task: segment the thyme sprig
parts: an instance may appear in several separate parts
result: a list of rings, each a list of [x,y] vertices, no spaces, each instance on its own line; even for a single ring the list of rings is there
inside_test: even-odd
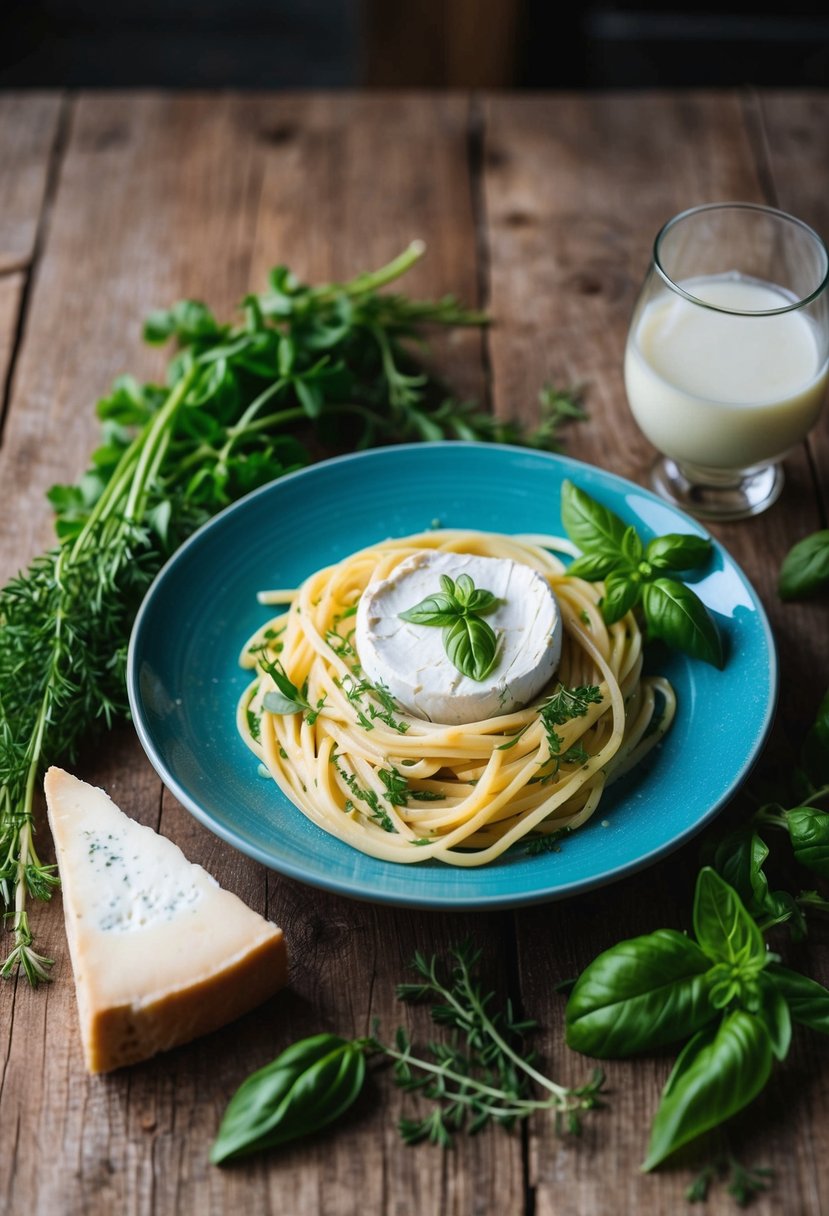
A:
[[[449,1037],[429,1043],[423,1054],[414,1048],[404,1027],[398,1028],[393,1046],[373,1039],[373,1047],[395,1061],[394,1076],[398,1086],[433,1103],[429,1112],[419,1118],[402,1118],[398,1127],[405,1143],[414,1144],[424,1140],[448,1147],[457,1131],[477,1132],[491,1122],[507,1128],[539,1111],[552,1111],[557,1131],[580,1132],[583,1112],[599,1107],[604,1076],[598,1069],[586,1085],[573,1089],[558,1084],[536,1068],[537,1054],[524,1045],[525,1036],[537,1026],[533,1020],[518,1018],[509,999],[501,1010],[493,1010],[494,993],[484,990],[476,973],[482,952],[466,944],[449,950],[448,966],[436,957],[416,953],[412,965],[421,980],[396,987],[401,1000],[431,1003],[431,1019],[449,1032]]]

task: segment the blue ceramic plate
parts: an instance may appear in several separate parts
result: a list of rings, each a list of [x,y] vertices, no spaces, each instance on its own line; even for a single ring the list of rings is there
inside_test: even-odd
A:
[[[236,666],[241,646],[272,611],[257,604],[256,592],[265,587],[294,586],[317,569],[381,539],[425,530],[432,524],[494,531],[560,533],[560,486],[567,477],[639,528],[643,538],[676,530],[706,535],[697,523],[639,487],[599,469],[566,458],[512,448],[448,442],[375,450],[322,463],[268,485],[224,511],[190,539],[159,574],[137,617],[131,641],[128,676],[130,703],[141,742],[164,783],[201,822],[230,844],[278,871],[322,888],[371,901],[432,908],[514,906],[561,897],[615,880],[657,860],[691,836],[713,817],[746,776],[769,731],[778,687],[776,656],[767,617],[746,577],[720,546],[696,590],[716,616],[728,645],[725,671],[660,650],[651,658],[677,689],[679,709],[669,736],[641,769],[608,791],[595,817],[554,852],[530,857],[522,846],[485,868],[453,868],[434,861],[405,866],[366,857],[312,825],[257,769],[257,763],[235,733],[236,702],[249,677]]]

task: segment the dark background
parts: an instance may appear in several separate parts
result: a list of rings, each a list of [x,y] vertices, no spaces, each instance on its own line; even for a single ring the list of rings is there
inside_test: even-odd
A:
[[[569,88],[657,86],[777,85],[824,86],[829,82],[829,6],[812,4],[668,3],[585,3],[539,0],[0,0],[0,86],[327,87],[467,86]]]

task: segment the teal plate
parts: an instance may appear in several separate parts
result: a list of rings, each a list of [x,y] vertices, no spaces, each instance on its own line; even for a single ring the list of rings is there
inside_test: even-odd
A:
[[[561,843],[560,852],[532,856],[520,845],[496,862],[480,868],[455,868],[433,861],[407,865],[384,862],[365,856],[312,825],[258,769],[235,729],[235,706],[249,676],[236,665],[243,642],[271,613],[255,600],[260,588],[295,586],[314,571],[376,541],[425,530],[437,520],[443,527],[560,534],[560,487],[566,477],[637,526],[643,538],[676,531],[707,535],[696,522],[632,483],[575,460],[516,448],[445,442],[375,450],[318,464],[261,488],[214,518],[180,549],[157,577],[137,615],[130,646],[128,677],[130,704],[141,742],[164,783],[194,816],[225,841],[278,871],[324,889],[377,902],[431,908],[516,906],[562,897],[618,879],[656,861],[697,832],[720,809],[746,776],[769,732],[776,698],[777,662],[769,623],[753,588],[723,548],[715,544],[714,560],[694,588],[715,614],[726,640],[727,662],[723,672],[655,647],[650,660],[676,687],[679,711],[668,737],[639,770],[608,791],[592,821]]]

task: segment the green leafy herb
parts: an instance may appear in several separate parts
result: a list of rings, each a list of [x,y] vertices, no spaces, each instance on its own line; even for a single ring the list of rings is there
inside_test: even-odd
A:
[[[583,552],[568,568],[571,574],[589,581],[606,581],[602,609],[605,621],[612,625],[640,604],[650,637],[660,639],[692,656],[722,668],[724,660],[722,642],[713,618],[695,592],[683,582],[668,576],[702,569],[710,559],[711,541],[694,535],[670,534],[651,540],[645,547],[633,526],[626,526],[620,517],[566,480],[562,487],[562,520],[568,535]]]
[[[778,586],[779,593],[782,599],[789,600],[805,597],[823,589],[829,585],[829,530],[822,530],[813,533],[794,545],[785,558],[780,571]]]
[[[771,1041],[767,1028],[759,1017],[742,1009],[736,1009],[726,1015],[718,1025],[703,1028],[686,1046],[678,1058],[665,1086],[652,1127],[647,1157],[642,1168],[650,1171],[677,1149],[742,1110],[764,1087],[771,1073],[772,1061]]]
[[[356,1100],[364,1083],[366,1068],[364,1045],[361,1041],[348,1041],[330,1034],[320,1034],[294,1044],[283,1052],[271,1063],[248,1077],[234,1094],[226,1110],[210,1155],[212,1164],[218,1164],[313,1133],[339,1118]]]
[[[446,575],[440,575],[442,591],[431,595],[401,614],[400,618],[413,624],[444,627],[443,640],[447,656],[459,672],[477,681],[483,680],[496,665],[498,644],[494,630],[481,616],[496,609],[499,601],[489,590],[476,589],[470,576],[464,573],[456,581]]]
[[[645,1169],[652,1169],[680,1147],[738,1112],[760,1092],[771,1074],[773,1058],[784,1059],[789,1050],[792,1020],[829,1034],[829,993],[817,983],[777,965],[777,957],[766,949],[761,930],[735,890],[713,868],[704,867],[697,879],[693,919],[696,942],[670,929],[619,943],[597,957],[580,976],[570,995],[566,1012],[567,1043],[576,1049],[601,1058],[631,1055],[692,1036],[681,1052],[665,1086],[653,1124]],[[751,854],[742,853],[741,870]]]

